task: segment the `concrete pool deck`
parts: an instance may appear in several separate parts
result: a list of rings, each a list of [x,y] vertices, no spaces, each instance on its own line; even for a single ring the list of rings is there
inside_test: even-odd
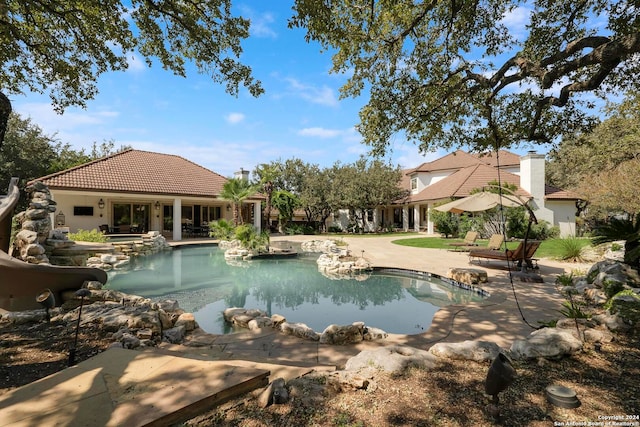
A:
[[[492,295],[484,303],[444,307],[437,312],[429,329],[419,335],[390,335],[387,340],[340,346],[325,345],[284,335],[273,330],[226,335],[194,334],[189,339],[202,347],[164,344],[156,349],[142,351],[111,349],[75,366],[19,388],[0,395],[0,426],[61,425],[166,425],[167,421],[186,416],[216,401],[210,399],[240,390],[239,384],[260,384],[268,373],[270,381],[280,376],[287,380],[311,371],[341,368],[348,359],[365,349],[393,344],[402,344],[424,349],[439,341],[456,342],[467,340],[490,340],[507,349],[514,340],[526,337],[534,330],[521,319],[536,327],[539,322],[558,318],[557,311],[564,300],[554,287],[557,275],[576,270],[586,271],[591,264],[562,263],[541,258],[538,271],[545,283],[526,283],[515,280],[513,284],[522,312],[517,307],[508,273],[501,262],[484,263],[472,267],[486,270],[489,282],[480,285]],[[343,239],[354,256],[363,255],[374,266],[423,271],[445,276],[449,268],[471,267],[466,253],[442,250],[414,248],[392,244],[403,236],[366,237],[344,237]],[[314,236],[276,236],[271,241],[301,241],[319,238]],[[171,242],[175,245],[213,243],[208,239]]]

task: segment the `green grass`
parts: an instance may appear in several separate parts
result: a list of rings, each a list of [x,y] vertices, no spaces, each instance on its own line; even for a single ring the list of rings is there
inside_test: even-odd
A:
[[[423,248],[442,249],[455,249],[449,244],[464,241],[461,239],[448,239],[437,237],[420,237],[418,238],[411,238],[394,240],[392,243],[404,246]],[[535,257],[557,259],[561,258],[564,252],[563,239],[550,239],[542,241]],[[507,242],[508,249],[515,249],[519,243],[518,241]],[[580,243],[583,247],[590,245],[589,239],[579,239]],[[478,240],[477,242],[479,247],[487,246],[488,240]]]

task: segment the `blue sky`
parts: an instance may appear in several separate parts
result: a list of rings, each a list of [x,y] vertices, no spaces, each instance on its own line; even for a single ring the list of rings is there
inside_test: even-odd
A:
[[[149,68],[138,58],[133,58],[127,71],[102,75],[98,82],[100,92],[94,100],[88,101],[86,109],[68,108],[63,115],[57,115],[52,108],[47,95],[30,94],[12,97],[14,110],[24,117],[29,117],[48,134],[79,149],[90,149],[92,143],[113,140],[116,146],[129,145],[136,149],[179,155],[225,176],[232,176],[240,167],[251,170],[258,164],[280,159],[299,158],[306,162],[328,167],[337,161],[350,164],[367,151],[354,127],[358,121],[358,111],[366,102],[367,98],[339,100],[339,87],[346,82],[346,76],[330,74],[331,54],[320,52],[319,45],[305,43],[303,31],[287,29],[287,21],[291,14],[290,2],[245,1],[235,3],[237,10],[252,21],[251,36],[243,43],[244,53],[242,61],[253,68],[254,77],[261,80],[266,93],[255,99],[243,89],[237,98],[226,94],[222,86],[191,68],[187,78],[177,77],[157,66]],[[441,156],[444,152],[421,155],[416,146],[397,136],[392,143],[391,162],[405,168],[412,167]],[[514,23],[523,18],[513,14]]]

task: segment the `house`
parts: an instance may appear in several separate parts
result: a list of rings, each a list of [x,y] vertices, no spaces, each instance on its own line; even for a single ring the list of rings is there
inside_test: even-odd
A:
[[[232,220],[231,203],[219,197],[227,178],[179,156],[129,149],[119,153],[36,179],[47,185],[57,206],[53,222],[56,227],[68,227],[69,231],[100,229],[113,233],[140,233],[159,230],[166,237],[176,240],[195,235],[206,235],[207,223],[221,218]],[[255,227],[261,228],[261,196],[257,195],[245,201],[243,208],[244,218],[251,218]],[[241,170],[235,176],[248,180],[248,171]]]
[[[497,153],[480,154],[470,153],[459,150],[433,161],[424,163],[415,168],[406,170],[403,185],[410,190],[410,197],[401,207],[395,206],[384,208],[380,215],[391,219],[405,230],[424,230],[429,234],[434,233],[434,226],[429,216],[431,209],[441,201],[469,196],[472,190],[481,188],[497,181],[517,186],[516,194],[528,201],[538,220],[544,220],[555,226],[559,226],[561,236],[575,235],[575,222],[576,202],[580,199],[577,194],[550,186],[545,183],[545,156],[532,151],[521,157],[508,151],[501,150]]]

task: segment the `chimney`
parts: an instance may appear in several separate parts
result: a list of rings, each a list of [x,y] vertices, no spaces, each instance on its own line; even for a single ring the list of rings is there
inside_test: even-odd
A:
[[[249,171],[245,170],[241,167],[239,171],[235,172],[234,177],[237,179],[241,179],[244,181],[248,181],[249,179]]]
[[[520,159],[520,186],[533,196],[535,205],[538,207],[544,207],[545,187],[545,155],[539,154],[532,150]]]

